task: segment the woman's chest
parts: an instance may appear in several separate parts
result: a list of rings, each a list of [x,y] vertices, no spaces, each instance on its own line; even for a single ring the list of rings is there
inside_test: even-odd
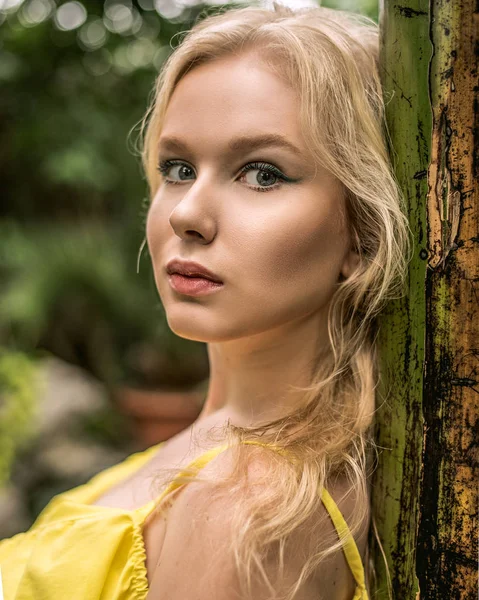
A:
[[[180,469],[186,467],[195,457],[191,447],[191,434],[186,430],[161,445],[151,457],[139,467],[134,466],[130,473],[122,474],[118,479],[98,496],[91,504],[97,506],[116,508],[133,511],[143,507],[154,499],[158,498],[162,491],[162,482],[166,477],[165,469]]]
[[[168,526],[174,525],[173,516],[169,514],[168,508],[168,504],[164,504],[160,511],[151,513],[147,518],[143,526],[142,531],[146,557],[145,565],[147,573],[148,586],[151,586],[151,582],[157,565],[160,559],[165,539],[167,532]],[[170,503],[181,491],[181,487],[171,493],[169,499]]]
[[[130,511],[138,511],[138,521],[142,533],[146,558],[146,567],[148,583],[150,584],[156,566],[160,557],[168,526],[172,518],[169,514],[169,507],[183,488],[177,488],[167,494],[155,510],[151,505],[153,500],[158,500],[168,487],[167,483],[175,472],[162,472],[163,469],[181,470],[187,466],[204,451],[196,447],[192,448],[190,435],[178,436],[178,438],[165,443],[151,459],[131,476],[111,487],[97,498],[92,505],[114,508]],[[143,509],[151,510],[148,515]]]
[[[211,417],[195,423],[172,438],[161,444],[155,454],[150,457],[148,461],[138,468],[112,485],[91,503],[95,505],[130,510],[135,510],[144,506],[160,495],[163,490],[162,481],[166,480],[167,473],[163,469],[183,469],[200,456],[216,445],[212,441],[207,439],[208,430],[218,417],[212,415]]]

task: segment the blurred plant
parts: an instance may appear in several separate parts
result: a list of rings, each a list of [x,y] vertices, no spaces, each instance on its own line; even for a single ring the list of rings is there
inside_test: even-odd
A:
[[[4,343],[28,352],[42,348],[70,362],[81,366],[110,386],[125,381],[148,387],[185,378],[201,379],[205,373],[204,351],[199,344],[178,338],[169,328],[153,282],[147,287],[129,271],[121,238],[121,229],[99,223],[72,227],[21,227],[3,222],[0,226],[0,293],[0,338]]]
[[[107,446],[120,449],[124,447],[125,441],[130,439],[131,435],[131,425],[126,417],[118,412],[111,410],[111,407],[106,407],[102,409],[83,415],[73,429],[72,434],[76,435],[81,439],[88,439],[93,440]]]
[[[37,376],[37,368],[33,361],[26,354],[18,352],[11,352],[0,348],[0,486],[6,485],[10,477],[12,464],[18,451],[25,447],[35,434],[35,418],[37,411],[36,400],[38,393],[39,380]]]
[[[365,15],[371,18],[377,22],[378,20],[378,14],[379,4],[378,0],[321,0],[320,4],[325,7],[360,13]]]

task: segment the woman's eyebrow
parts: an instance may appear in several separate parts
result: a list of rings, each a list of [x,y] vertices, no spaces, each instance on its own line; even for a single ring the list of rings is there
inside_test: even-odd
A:
[[[228,146],[228,150],[230,154],[256,150],[265,147],[277,147],[286,149],[298,156],[302,155],[300,149],[284,137],[279,134],[262,134],[260,135],[246,136],[241,136],[229,142]],[[159,148],[167,151],[191,153],[187,143],[177,137],[171,136],[165,136],[160,138],[159,143]]]

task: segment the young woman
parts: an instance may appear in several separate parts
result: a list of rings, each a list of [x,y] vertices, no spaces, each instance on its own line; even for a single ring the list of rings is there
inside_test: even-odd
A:
[[[201,600],[264,599],[367,600],[367,534],[369,523],[368,462],[377,375],[374,319],[388,298],[397,293],[406,267],[407,226],[383,137],[383,103],[377,68],[378,38],[376,25],[366,18],[322,8],[294,12],[276,5],[273,11],[254,8],[237,9],[199,22],[171,55],[159,78],[154,102],[145,120],[144,163],[152,195],[146,232],[156,283],[171,329],[181,337],[208,343],[210,382],[204,409],[192,428],[96,476],[87,484],[54,498],[30,530],[0,544],[0,556],[6,599]]]

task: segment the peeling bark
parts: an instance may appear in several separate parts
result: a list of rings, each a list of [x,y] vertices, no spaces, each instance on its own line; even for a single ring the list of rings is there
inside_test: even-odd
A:
[[[428,265],[426,283],[427,320],[425,377],[423,411],[426,424],[423,455],[424,476],[420,499],[421,506],[417,552],[417,572],[424,599],[465,599],[478,597],[478,562],[479,410],[479,249],[478,130],[478,72],[479,16],[471,0],[450,2],[436,0],[431,4],[430,37],[434,52],[431,60],[429,83],[433,119],[430,166],[428,172]]]
[[[378,411],[376,438],[382,450],[373,485],[373,515],[391,575],[393,598],[404,600],[467,600],[478,597],[479,413],[479,292],[478,106],[479,13],[471,0],[419,0],[394,5],[386,1],[380,8],[382,82],[387,101],[387,119],[396,174],[405,195],[415,246],[405,298],[392,304],[381,321],[381,394],[385,402]],[[370,539],[377,575],[373,598],[388,598],[387,576],[380,550],[372,534]]]

